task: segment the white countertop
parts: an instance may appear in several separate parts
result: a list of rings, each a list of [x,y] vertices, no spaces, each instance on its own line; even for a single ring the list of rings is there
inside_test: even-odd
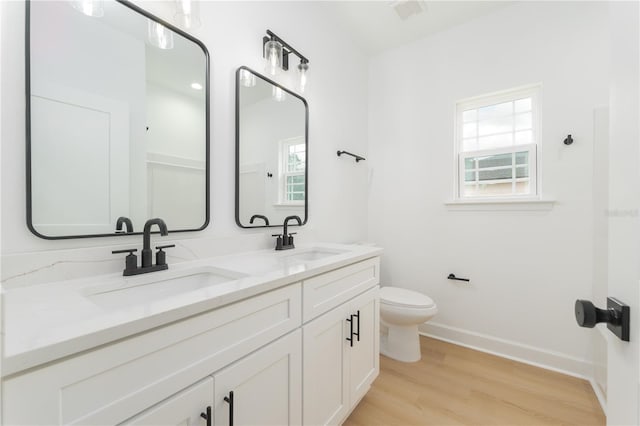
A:
[[[262,250],[169,265],[169,270],[123,278],[122,273],[94,276],[87,278],[33,285],[3,291],[4,357],[2,361],[2,375],[6,376],[163,325],[302,280],[309,277],[381,254],[382,248],[369,246],[317,243],[286,251]],[[162,286],[156,283],[174,279],[184,280],[185,276],[193,278],[192,285],[179,287],[183,281]],[[198,281],[198,277],[220,276],[219,283]]]

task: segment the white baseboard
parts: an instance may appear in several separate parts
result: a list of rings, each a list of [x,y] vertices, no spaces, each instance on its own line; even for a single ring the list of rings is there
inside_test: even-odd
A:
[[[589,361],[572,357],[553,351],[549,351],[515,342],[479,333],[431,322],[419,325],[420,334],[440,340],[517,361],[590,381],[592,380],[593,364]]]

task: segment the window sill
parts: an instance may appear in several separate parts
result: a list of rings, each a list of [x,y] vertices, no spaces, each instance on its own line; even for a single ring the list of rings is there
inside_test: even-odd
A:
[[[492,199],[490,200],[459,200],[449,201],[444,203],[447,209],[451,211],[550,211],[553,207],[556,201],[555,200],[525,199]]]

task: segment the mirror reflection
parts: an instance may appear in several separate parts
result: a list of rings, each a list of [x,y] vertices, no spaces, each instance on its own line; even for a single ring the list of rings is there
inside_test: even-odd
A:
[[[241,67],[236,74],[236,192],[236,223],[242,227],[281,226],[287,216],[298,215],[304,223],[307,219],[308,111],[306,100],[296,94],[245,67]]]
[[[35,234],[45,238],[64,238],[86,236],[105,236],[132,230],[138,234],[148,218],[158,217],[164,219],[170,232],[203,229],[208,222],[208,53],[200,42],[147,14],[133,5],[116,2],[100,2],[101,11],[86,10],[69,1],[34,1],[28,3],[27,28],[28,39],[30,151],[29,226]]]

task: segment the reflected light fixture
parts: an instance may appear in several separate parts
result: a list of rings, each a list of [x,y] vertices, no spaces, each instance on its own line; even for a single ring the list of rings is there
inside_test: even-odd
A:
[[[285,91],[281,88],[277,86],[272,86],[272,96],[274,100],[278,102],[282,102],[286,100],[286,95]]]
[[[88,16],[95,17],[103,17],[104,15],[103,0],[71,0],[70,2],[73,8]]]
[[[309,67],[309,60],[299,52],[270,30],[266,30],[267,36],[263,36],[263,55],[266,61],[266,72],[272,75],[276,75],[280,69],[287,71],[289,68],[289,54],[295,54],[300,60],[298,67],[299,75],[299,88],[300,92],[304,92],[308,79],[307,74]]]
[[[253,73],[248,70],[244,69],[240,69],[240,81],[243,87],[248,87],[246,88],[254,87],[256,84],[256,77]]]
[[[195,0],[175,0],[176,6],[176,14],[174,15],[174,19],[178,26],[184,29],[194,29],[200,27],[201,23],[199,9],[199,2]]]
[[[148,22],[148,40],[152,45],[164,50],[168,49],[172,49],[174,45],[173,33],[167,28],[163,25],[159,23],[149,19]]]
[[[191,83],[191,88],[195,90],[202,90],[203,88],[204,87],[200,84],[196,82],[192,82],[194,83]]]

